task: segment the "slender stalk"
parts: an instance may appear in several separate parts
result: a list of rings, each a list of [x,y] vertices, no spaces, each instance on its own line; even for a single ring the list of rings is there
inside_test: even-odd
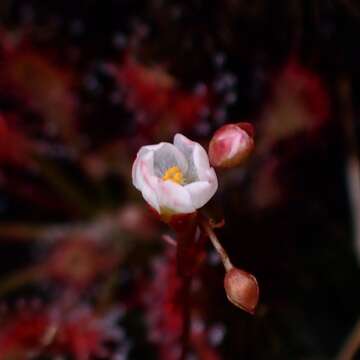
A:
[[[220,256],[226,271],[228,271],[233,268],[233,266],[225,250],[220,243],[207,218],[202,218],[201,220],[201,224],[203,229],[208,236],[216,250]]]

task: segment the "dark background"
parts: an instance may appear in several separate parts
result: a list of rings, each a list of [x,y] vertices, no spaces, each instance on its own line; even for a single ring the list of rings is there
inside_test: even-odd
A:
[[[290,58],[319,78],[328,98],[328,115],[319,127],[286,133],[259,149],[244,167],[222,175],[219,191],[209,208],[212,215],[226,217],[226,226],[217,233],[235,263],[258,277],[261,297],[257,313],[253,318],[226,301],[222,287],[223,271],[219,265],[207,265],[201,276],[205,290],[199,302],[206,323],[221,323],[226,335],[217,350],[222,359],[334,359],[358,319],[360,294],[358,283],[359,271],[352,230],[357,220],[348,201],[353,195],[347,186],[347,165],[351,156],[357,158],[356,138],[358,131],[357,119],[359,115],[360,7],[356,1],[261,1],[125,1],[6,1],[0,3],[1,30],[4,34],[25,34],[26,49],[61,68],[71,69],[76,78],[74,89],[77,104],[76,139],[86,138],[85,152],[101,155],[100,149],[116,141],[130,142],[128,153],[118,151],[118,161],[129,163],[140,145],[152,142],[171,140],[173,133],[139,138],[142,128],[137,119],[137,110],[111,100],[120,87],[114,76],[105,69],[104,64],[120,64],[130,50],[144,67],[163,64],[181,91],[191,92],[200,84],[207,84],[212,92],[212,107],[199,125],[187,126],[182,132],[206,144],[215,129],[224,123],[250,121],[256,129],[256,142],[265,143],[269,135],[264,129],[266,108],[272,101],[277,83]],[[49,209],[40,202],[11,191],[20,182],[30,187],[41,186],[50,202],[57,203],[59,199],[43,177],[11,164],[1,166],[2,185],[0,192],[0,216],[3,224],[31,224],[35,226],[47,226],[51,223],[67,224],[89,218],[67,207]],[[111,194],[103,204],[94,192],[94,182],[80,164],[82,158],[70,159],[45,153],[43,161],[56,164],[59,172],[72,180],[93,206],[91,214],[92,220],[101,214],[99,202],[109,211],[136,202],[146,207],[139,195],[129,192],[131,178],[112,169],[99,181]],[[16,89],[9,89],[3,82],[0,89],[0,112],[7,117],[15,115],[21,131],[34,138],[70,146],[59,138],[53,139],[42,130],[48,118],[25,102]],[[164,252],[161,242],[153,239],[150,244],[138,245],[116,271],[120,279],[112,298],[113,302],[131,302],[138,289],[138,272],[145,272],[152,258]],[[37,241],[17,241],[4,232],[0,249],[2,279],[7,278],[42,258],[43,245]],[[132,345],[128,359],[161,358],[147,339],[142,307],[133,306],[122,324]],[[21,298],[40,297],[44,303],[50,302],[58,292],[39,283],[26,284],[3,294],[2,299],[10,308]],[[2,50],[0,76],[5,79],[10,60]],[[228,73],[235,77],[235,83],[223,90],[219,83]],[[275,129],[287,128],[288,116],[276,122]],[[276,170],[269,173],[264,170],[272,160],[276,162]],[[227,102],[229,94],[236,94],[235,102]],[[91,302],[93,294],[80,295]],[[265,199],[263,203],[254,201],[255,196]],[[347,91],[341,89],[346,83]]]

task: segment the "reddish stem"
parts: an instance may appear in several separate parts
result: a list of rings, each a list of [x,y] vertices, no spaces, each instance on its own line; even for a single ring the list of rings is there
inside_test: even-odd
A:
[[[191,305],[190,296],[191,284],[192,278],[184,276],[183,279],[182,297],[183,313],[183,327],[181,340],[182,346],[180,360],[185,360],[189,350],[190,345],[191,327]]]
[[[170,224],[176,232],[177,248],[177,267],[178,275],[182,277],[189,277],[193,275],[196,269],[198,255],[201,250],[199,247],[199,242],[196,238],[198,226],[198,218],[197,213],[193,214],[174,216]]]
[[[220,256],[226,271],[232,270],[233,266],[229,258],[227,253],[220,243],[213,229],[209,220],[208,218],[202,217],[200,222],[202,226],[203,230],[207,235],[211,241],[216,251],[217,251]]]
[[[176,232],[177,246],[177,271],[182,280],[181,298],[182,302],[183,322],[183,326],[181,340],[182,348],[180,358],[181,360],[185,359],[189,351],[191,334],[191,286],[192,278],[197,269],[200,262],[204,244],[200,235],[199,226],[199,218],[197,213],[181,216],[173,217],[170,224]]]

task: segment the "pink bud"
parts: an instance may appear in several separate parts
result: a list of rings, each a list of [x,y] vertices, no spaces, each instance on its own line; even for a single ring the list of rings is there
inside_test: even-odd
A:
[[[244,162],[249,156],[254,148],[253,131],[252,125],[248,123],[240,123],[236,124],[226,124],[216,131],[209,144],[209,158],[212,165],[218,167],[223,167],[228,168],[237,166]]]
[[[226,273],[224,281],[224,285],[227,297],[234,305],[252,314],[254,314],[255,309],[257,305],[259,298],[259,289],[256,278],[252,275],[242,270],[233,267]]]

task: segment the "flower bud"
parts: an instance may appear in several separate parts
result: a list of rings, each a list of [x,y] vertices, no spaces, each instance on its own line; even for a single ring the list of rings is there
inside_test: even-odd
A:
[[[253,131],[252,125],[248,123],[240,123],[236,124],[228,124],[223,126],[214,133],[209,145],[209,158],[212,166],[228,168],[237,166],[243,163],[249,156],[254,148]]]
[[[233,267],[226,273],[224,281],[224,285],[227,297],[234,305],[252,314],[254,314],[255,309],[257,305],[259,297],[259,289],[256,278],[252,275],[242,270]]]

